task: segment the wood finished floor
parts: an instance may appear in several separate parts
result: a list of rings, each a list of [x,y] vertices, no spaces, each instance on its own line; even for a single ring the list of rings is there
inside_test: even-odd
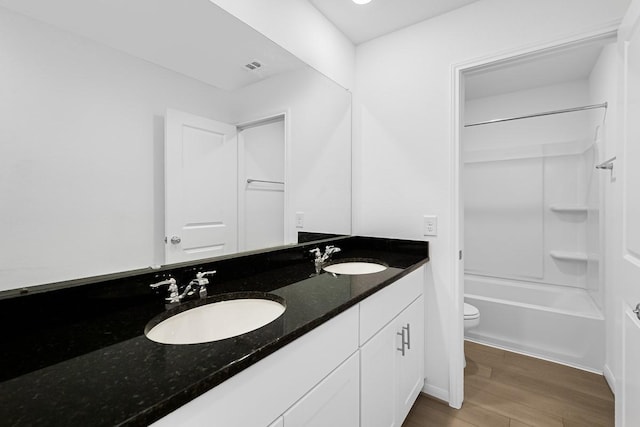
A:
[[[465,395],[463,407],[458,411],[445,404],[421,394],[404,422],[402,427],[521,427],[530,426],[553,427],[603,427],[614,426],[614,398],[602,376],[557,364],[465,341],[466,366],[465,373]]]

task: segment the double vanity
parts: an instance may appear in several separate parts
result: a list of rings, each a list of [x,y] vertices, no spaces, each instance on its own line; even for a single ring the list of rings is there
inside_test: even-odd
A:
[[[242,255],[182,264],[26,289],[23,294],[0,299],[0,315],[10,330],[2,349],[4,362],[0,392],[0,417],[10,425],[219,425],[223,426],[388,425],[395,419],[400,425],[423,385],[424,341],[423,265],[428,261],[428,243],[363,237],[344,237]],[[212,270],[202,295],[199,288],[180,301],[172,301],[168,286],[149,286],[173,279],[180,292]],[[318,269],[312,251],[329,246],[341,248]]]

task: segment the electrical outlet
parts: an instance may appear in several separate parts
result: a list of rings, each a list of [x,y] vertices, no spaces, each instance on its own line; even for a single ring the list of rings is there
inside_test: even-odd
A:
[[[296,212],[295,216],[296,228],[304,228],[304,212]]]
[[[437,216],[433,215],[424,215],[424,229],[423,234],[426,236],[436,236],[437,234]]]

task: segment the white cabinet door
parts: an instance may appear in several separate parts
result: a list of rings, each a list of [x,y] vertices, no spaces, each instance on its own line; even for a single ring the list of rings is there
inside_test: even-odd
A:
[[[165,264],[205,258],[237,252],[237,155],[236,128],[232,125],[174,110],[167,110],[165,120],[165,229],[167,241],[165,247]]]
[[[333,372],[310,391],[284,414],[284,427],[359,427],[359,359],[357,351]]]
[[[420,296],[361,348],[361,412],[362,426],[373,427],[400,427],[423,386],[424,378],[424,298]]]
[[[362,426],[371,427],[396,427],[396,404],[397,386],[395,365],[397,349],[400,345],[401,341],[397,333],[395,320],[391,322],[371,338],[360,350],[361,364],[361,414]]]
[[[403,356],[401,352],[396,354],[398,371],[397,375],[398,387],[397,416],[398,424],[402,423],[408,414],[424,384],[424,299],[422,296],[415,301],[398,317],[397,322],[398,327],[404,330],[405,336],[405,350]]]

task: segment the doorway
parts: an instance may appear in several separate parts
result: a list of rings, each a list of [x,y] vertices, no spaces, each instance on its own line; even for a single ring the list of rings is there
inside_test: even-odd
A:
[[[495,290],[499,295],[481,295],[481,305],[490,300],[509,299],[516,286],[508,281],[516,278],[525,282],[524,295],[531,287],[582,292],[589,307],[585,317],[596,322],[601,332],[597,343],[604,348],[604,306],[602,238],[604,219],[603,182],[606,176],[592,168],[607,155],[605,132],[606,91],[588,89],[579,94],[578,87],[589,87],[589,76],[602,58],[604,46],[614,46],[616,30],[607,28],[592,33],[535,48],[461,64],[454,67],[454,165],[454,241],[459,249],[464,249],[464,259],[454,270],[460,317],[465,296],[465,276],[472,270],[478,280],[471,287]],[[463,338],[459,335],[452,338],[451,406],[463,401]],[[560,348],[552,358],[526,348],[507,345],[507,340],[498,340],[490,345],[602,372],[604,356],[595,349],[595,365],[587,366],[553,358],[566,350]],[[485,307],[480,310],[481,326],[493,327],[498,323],[516,330],[523,324],[510,314]],[[578,64],[569,55],[594,47],[581,76],[566,64]],[[574,80],[574,97],[563,97],[552,85],[569,85],[569,80]],[[505,259],[488,257],[487,243],[495,245]],[[597,104],[594,108],[579,108],[576,113],[545,114],[550,112]],[[464,125],[484,122],[487,126],[478,126],[471,137]],[[465,219],[465,195],[472,199],[470,217]],[[569,187],[561,191],[557,184],[564,176],[569,178]],[[550,63],[566,55],[564,63],[552,71]],[[553,232],[554,226],[566,238],[564,243],[552,241],[558,234]],[[549,128],[562,129],[558,138],[549,138]],[[521,212],[522,218],[510,216],[524,205],[529,212]],[[550,196],[555,193],[561,202],[551,203]],[[477,226],[482,221],[489,221],[489,227]],[[470,148],[464,144],[474,141],[478,144]],[[535,77],[533,82],[526,82],[528,74]],[[468,181],[478,188],[464,187]],[[557,273],[553,279],[547,280],[551,272]],[[584,178],[580,184],[576,179],[580,174]],[[553,107],[552,98],[561,104]],[[524,168],[515,168],[516,163],[522,163]],[[565,229],[554,222],[570,226]],[[516,141],[517,134],[526,137]],[[555,161],[555,173],[550,166]],[[536,139],[546,143],[532,143]],[[517,303],[506,309],[513,310]],[[529,98],[523,97],[530,90]]]
[[[282,114],[257,121],[244,124],[238,126],[238,219],[239,251],[247,251],[284,245],[286,241],[285,232],[285,193],[286,189],[285,172],[285,115]]]

